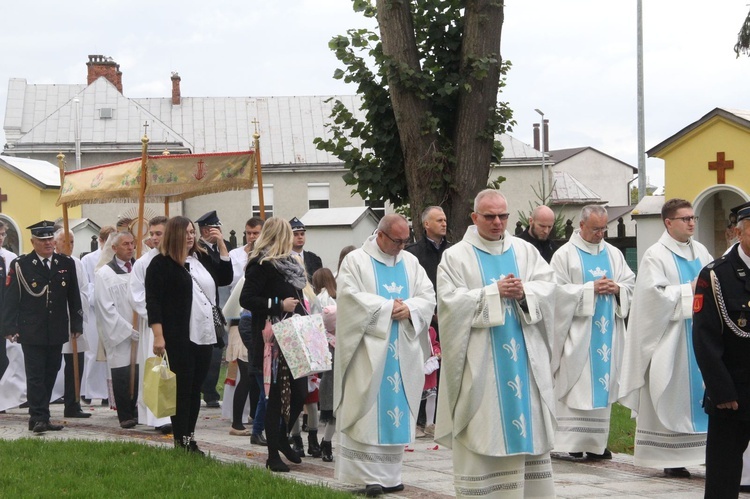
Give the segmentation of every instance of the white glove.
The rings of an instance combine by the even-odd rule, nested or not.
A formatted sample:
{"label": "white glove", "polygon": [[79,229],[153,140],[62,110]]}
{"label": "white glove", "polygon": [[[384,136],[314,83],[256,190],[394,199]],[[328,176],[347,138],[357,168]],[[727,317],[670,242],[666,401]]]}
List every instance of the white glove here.
{"label": "white glove", "polygon": [[134,342],[138,342],[140,337],[140,332],[134,329],[132,330],[131,331],[131,340]]}

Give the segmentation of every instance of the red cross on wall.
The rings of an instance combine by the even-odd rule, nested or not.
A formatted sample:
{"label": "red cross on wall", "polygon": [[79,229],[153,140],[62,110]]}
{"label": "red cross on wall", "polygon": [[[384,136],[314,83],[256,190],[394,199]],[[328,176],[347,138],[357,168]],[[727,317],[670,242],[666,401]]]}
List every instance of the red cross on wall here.
{"label": "red cross on wall", "polygon": [[7,195],[1,193],[1,188],[0,191],[0,214],[2,211],[2,202],[8,201],[7,200]]}
{"label": "red cross on wall", "polygon": [[717,184],[725,184],[725,170],[734,168],[734,164],[733,160],[725,161],[725,152],[717,152],[717,161],[712,161],[708,163],[709,170],[713,171],[717,171]]}

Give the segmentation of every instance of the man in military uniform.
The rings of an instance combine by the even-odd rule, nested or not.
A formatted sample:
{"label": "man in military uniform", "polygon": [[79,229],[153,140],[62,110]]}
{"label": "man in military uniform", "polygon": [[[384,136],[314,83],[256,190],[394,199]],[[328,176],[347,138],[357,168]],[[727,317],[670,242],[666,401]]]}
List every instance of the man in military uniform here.
{"label": "man in military uniform", "polygon": [[20,342],[24,353],[30,419],[28,428],[36,433],[61,430],[63,426],[50,423],[49,403],[52,391],[62,358],[62,345],[68,341],[70,335],[77,338],[82,332],[82,309],[75,264],[69,256],[54,253],[54,222],[43,221],[28,227],[32,233],[31,242],[33,251],[14,260],[8,270],[2,316],[3,334],[8,340]]}
{"label": "man in military uniform", "polygon": [[289,221],[294,235],[293,242],[292,254],[298,256],[303,260],[307,275],[308,282],[310,281],[313,274],[319,269],[323,267],[321,258],[314,253],[303,249],[306,242],[306,227],[296,216]]}
{"label": "man in military uniform", "polygon": [[737,233],[740,241],[730,252],[703,268],[697,280],[693,306],[693,343],[697,362],[703,375],[705,390],[703,405],[708,417],[705,496],[711,498],[738,497],[742,466],[742,455],[750,440],[750,370],[748,364],[750,351],[750,207],[738,211]]}

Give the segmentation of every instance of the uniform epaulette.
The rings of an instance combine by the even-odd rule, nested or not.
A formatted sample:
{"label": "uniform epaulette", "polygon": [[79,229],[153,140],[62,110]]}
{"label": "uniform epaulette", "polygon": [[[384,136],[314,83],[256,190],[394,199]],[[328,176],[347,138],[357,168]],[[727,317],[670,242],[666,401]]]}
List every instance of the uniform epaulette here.
{"label": "uniform epaulette", "polygon": [[727,261],[727,260],[726,256],[722,256],[707,265],[706,268],[711,269],[713,269],[721,265]]}

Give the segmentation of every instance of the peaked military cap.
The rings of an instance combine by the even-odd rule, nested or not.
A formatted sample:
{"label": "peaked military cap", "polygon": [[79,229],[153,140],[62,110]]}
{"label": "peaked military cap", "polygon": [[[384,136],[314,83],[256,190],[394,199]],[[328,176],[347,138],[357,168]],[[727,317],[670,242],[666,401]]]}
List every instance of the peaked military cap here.
{"label": "peaked military cap", "polygon": [[738,215],[740,211],[746,208],[750,207],[750,201],[734,207],[730,209],[730,212],[736,215]]}
{"label": "peaked military cap", "polygon": [[49,239],[54,237],[55,230],[55,222],[44,220],[37,223],[27,227],[31,232],[32,236],[38,239]]}
{"label": "peaked military cap", "polygon": [[738,222],[742,220],[750,218],[750,206],[749,206],[742,208],[738,211],[737,216],[737,220]]}
{"label": "peaked military cap", "polygon": [[198,227],[211,226],[218,226],[222,225],[219,219],[215,210],[207,213],[203,215],[199,218],[194,221],[200,226]]}
{"label": "peaked military cap", "polygon": [[293,231],[306,231],[306,227],[297,217],[293,217],[289,222]]}

